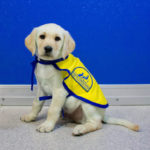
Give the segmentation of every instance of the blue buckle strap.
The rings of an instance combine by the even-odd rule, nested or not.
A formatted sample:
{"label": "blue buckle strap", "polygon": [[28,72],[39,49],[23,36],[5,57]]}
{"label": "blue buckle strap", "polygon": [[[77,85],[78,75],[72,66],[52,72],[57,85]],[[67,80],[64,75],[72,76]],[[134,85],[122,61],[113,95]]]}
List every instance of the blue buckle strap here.
{"label": "blue buckle strap", "polygon": [[52,99],[52,96],[43,96],[38,98],[40,99],[38,100],[42,101],[50,99]]}

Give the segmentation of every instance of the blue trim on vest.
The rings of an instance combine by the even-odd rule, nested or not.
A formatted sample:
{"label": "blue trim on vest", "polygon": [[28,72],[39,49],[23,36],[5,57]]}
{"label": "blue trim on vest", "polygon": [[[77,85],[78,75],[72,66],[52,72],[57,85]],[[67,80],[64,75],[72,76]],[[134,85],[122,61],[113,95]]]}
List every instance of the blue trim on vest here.
{"label": "blue trim on vest", "polygon": [[71,73],[70,72],[68,69],[61,69],[55,64],[52,65],[58,70],[61,71],[67,71],[69,75],[64,79],[64,80],[69,77]]}
{"label": "blue trim on vest", "polygon": [[74,97],[79,99],[85,102],[95,106],[98,107],[102,108],[106,108],[110,105],[108,104],[104,105],[98,104],[88,100],[89,99],[86,99],[82,97],[78,96],[71,91],[63,81],[63,85],[65,89],[69,92],[70,96],[74,96]]}
{"label": "blue trim on vest", "polygon": [[105,105],[98,104],[90,101],[89,100],[82,97],[78,96],[71,91],[64,82],[70,75],[71,74],[69,70],[67,69],[61,69],[55,64],[54,63],[54,67],[59,70],[62,71],[66,71],[70,74],[65,78],[64,77],[63,84],[64,88],[67,90],[70,96],[74,96],[74,97],[79,99],[85,102],[95,106],[98,107],[102,108],[106,108],[110,105],[108,103]]}

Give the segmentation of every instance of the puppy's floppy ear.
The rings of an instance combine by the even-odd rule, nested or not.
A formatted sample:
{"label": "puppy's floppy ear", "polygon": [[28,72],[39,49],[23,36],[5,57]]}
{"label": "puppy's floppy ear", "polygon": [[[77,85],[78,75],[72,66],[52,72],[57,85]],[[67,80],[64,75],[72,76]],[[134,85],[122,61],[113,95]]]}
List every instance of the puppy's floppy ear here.
{"label": "puppy's floppy ear", "polygon": [[64,41],[62,53],[63,58],[64,58],[75,49],[75,42],[71,36],[68,31],[64,31]]}
{"label": "puppy's floppy ear", "polygon": [[30,34],[25,38],[25,46],[31,51],[32,55],[32,57],[35,53],[36,47],[36,43],[35,45],[36,41],[35,42],[36,38],[36,30],[38,29],[34,28]]}

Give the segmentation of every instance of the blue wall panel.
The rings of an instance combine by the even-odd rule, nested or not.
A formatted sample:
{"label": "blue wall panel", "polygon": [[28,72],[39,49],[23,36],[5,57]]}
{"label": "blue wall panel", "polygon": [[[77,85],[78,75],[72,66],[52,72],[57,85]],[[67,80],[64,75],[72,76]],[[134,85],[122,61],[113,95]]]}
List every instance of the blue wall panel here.
{"label": "blue wall panel", "polygon": [[94,0],[75,0],[77,1],[69,0],[15,0],[12,1],[8,0],[1,0],[0,3],[0,84],[29,84],[31,71],[30,62],[32,61],[32,57],[29,51],[24,47],[24,39],[34,27],[47,23],[52,22],[59,24],[70,32],[76,41],[76,49],[74,52],[75,55],[80,57],[80,58],[95,77],[99,83],[106,84],[131,84],[150,83],[150,1],[148,0]]}

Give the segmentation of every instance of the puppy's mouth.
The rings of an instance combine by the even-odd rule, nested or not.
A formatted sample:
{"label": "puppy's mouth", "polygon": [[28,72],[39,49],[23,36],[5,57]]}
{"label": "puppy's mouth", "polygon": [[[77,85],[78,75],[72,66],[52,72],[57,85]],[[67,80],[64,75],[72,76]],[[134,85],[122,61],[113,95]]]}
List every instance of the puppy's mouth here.
{"label": "puppy's mouth", "polygon": [[51,52],[49,53],[45,53],[42,55],[40,56],[50,59],[48,58],[52,59],[53,58],[53,54]]}
{"label": "puppy's mouth", "polygon": [[45,53],[44,56],[48,56],[49,57],[53,55],[50,53]]}

